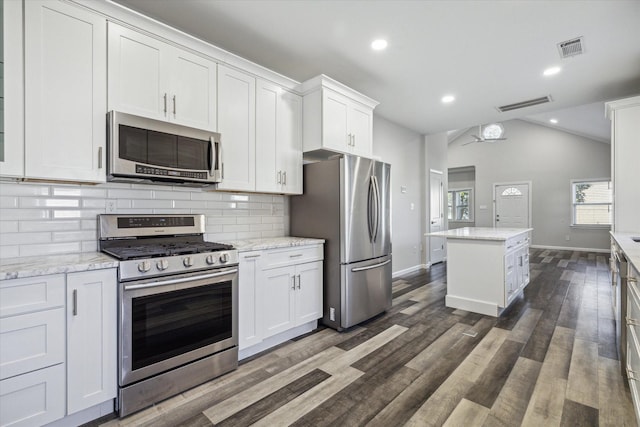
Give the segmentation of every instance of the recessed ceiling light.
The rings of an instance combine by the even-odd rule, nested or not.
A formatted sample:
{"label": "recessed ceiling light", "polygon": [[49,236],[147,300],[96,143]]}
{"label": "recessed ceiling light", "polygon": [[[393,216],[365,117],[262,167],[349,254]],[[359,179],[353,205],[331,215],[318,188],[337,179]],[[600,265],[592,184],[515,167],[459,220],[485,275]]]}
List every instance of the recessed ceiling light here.
{"label": "recessed ceiling light", "polygon": [[386,40],[382,39],[376,39],[378,40],[374,40],[371,44],[371,48],[374,50],[383,50],[388,46],[388,42]]}
{"label": "recessed ceiling light", "polygon": [[553,124],[557,124],[558,122],[558,120],[554,118],[550,118],[552,119],[549,119],[549,122]]}
{"label": "recessed ceiling light", "polygon": [[452,95],[446,95],[442,97],[441,101],[444,103],[450,103],[454,101],[455,99],[456,98]]}
{"label": "recessed ceiling light", "polygon": [[557,74],[561,71],[561,67],[555,66],[553,67],[551,67],[544,70],[543,75],[546,76],[551,76]]}

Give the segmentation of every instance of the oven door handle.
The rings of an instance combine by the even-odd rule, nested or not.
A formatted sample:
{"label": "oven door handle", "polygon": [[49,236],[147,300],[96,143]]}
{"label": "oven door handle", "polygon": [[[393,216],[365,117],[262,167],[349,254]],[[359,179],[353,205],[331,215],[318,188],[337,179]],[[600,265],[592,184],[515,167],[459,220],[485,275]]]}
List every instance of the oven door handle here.
{"label": "oven door handle", "polygon": [[134,285],[125,285],[124,290],[126,291],[151,288],[162,286],[178,284],[188,282],[213,278],[237,273],[239,269],[232,269],[219,272],[197,276],[192,276],[184,278],[166,280]]}

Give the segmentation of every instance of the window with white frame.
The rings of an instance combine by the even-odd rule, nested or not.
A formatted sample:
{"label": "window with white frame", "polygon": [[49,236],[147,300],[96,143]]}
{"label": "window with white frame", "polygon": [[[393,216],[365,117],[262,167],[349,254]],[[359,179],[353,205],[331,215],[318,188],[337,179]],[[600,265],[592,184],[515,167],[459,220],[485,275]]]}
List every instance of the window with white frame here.
{"label": "window with white frame", "polygon": [[612,192],[611,181],[606,179],[599,180],[575,180],[571,182],[572,198],[572,225],[577,226],[609,226],[612,222]]}
{"label": "window with white frame", "polygon": [[472,189],[461,189],[457,190],[448,190],[448,219],[451,221],[455,221],[472,222],[473,220]]}

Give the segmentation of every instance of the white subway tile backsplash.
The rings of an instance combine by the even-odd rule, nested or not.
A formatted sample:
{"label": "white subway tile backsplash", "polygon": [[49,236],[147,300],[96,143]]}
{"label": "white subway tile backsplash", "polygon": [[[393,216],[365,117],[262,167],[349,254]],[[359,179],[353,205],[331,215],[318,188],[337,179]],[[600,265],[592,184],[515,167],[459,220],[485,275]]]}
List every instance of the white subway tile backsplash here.
{"label": "white subway tile backsplash", "polygon": [[30,232],[47,231],[64,231],[79,230],[81,226],[81,222],[77,220],[53,220],[49,221],[20,221],[20,231],[26,233]]}
{"label": "white subway tile backsplash", "polygon": [[81,248],[80,242],[70,242],[66,243],[55,243],[32,245],[33,244],[20,245],[19,256],[23,257],[30,256],[51,255],[56,254],[79,253]]}
{"label": "white subway tile backsplash", "polygon": [[288,197],[280,195],[231,193],[211,191],[198,188],[119,183],[109,183],[92,186],[59,184],[43,185],[39,183],[2,183],[0,187],[0,254],[3,258],[25,256],[97,251],[97,215],[106,213],[108,202],[114,201],[115,214],[168,214],[191,213],[204,214],[206,218],[206,239],[212,241],[225,241],[252,238],[283,236],[288,226]]}

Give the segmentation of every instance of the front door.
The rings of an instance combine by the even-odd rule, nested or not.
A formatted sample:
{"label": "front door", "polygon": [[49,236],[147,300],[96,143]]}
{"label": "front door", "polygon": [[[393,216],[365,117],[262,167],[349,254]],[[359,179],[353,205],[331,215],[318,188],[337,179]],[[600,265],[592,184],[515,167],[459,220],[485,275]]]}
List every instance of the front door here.
{"label": "front door", "polygon": [[[443,176],[441,172],[431,171],[430,174],[430,217],[429,232],[435,232],[442,231],[444,226],[443,209],[444,196],[443,181]],[[445,239],[438,237],[429,237],[430,263],[435,264],[444,261],[444,249]]]}
{"label": "front door", "polygon": [[495,213],[494,222],[496,228],[526,228],[530,227],[530,220],[529,216],[530,208],[530,187],[528,183],[519,183],[517,184],[502,184],[494,186]]}

